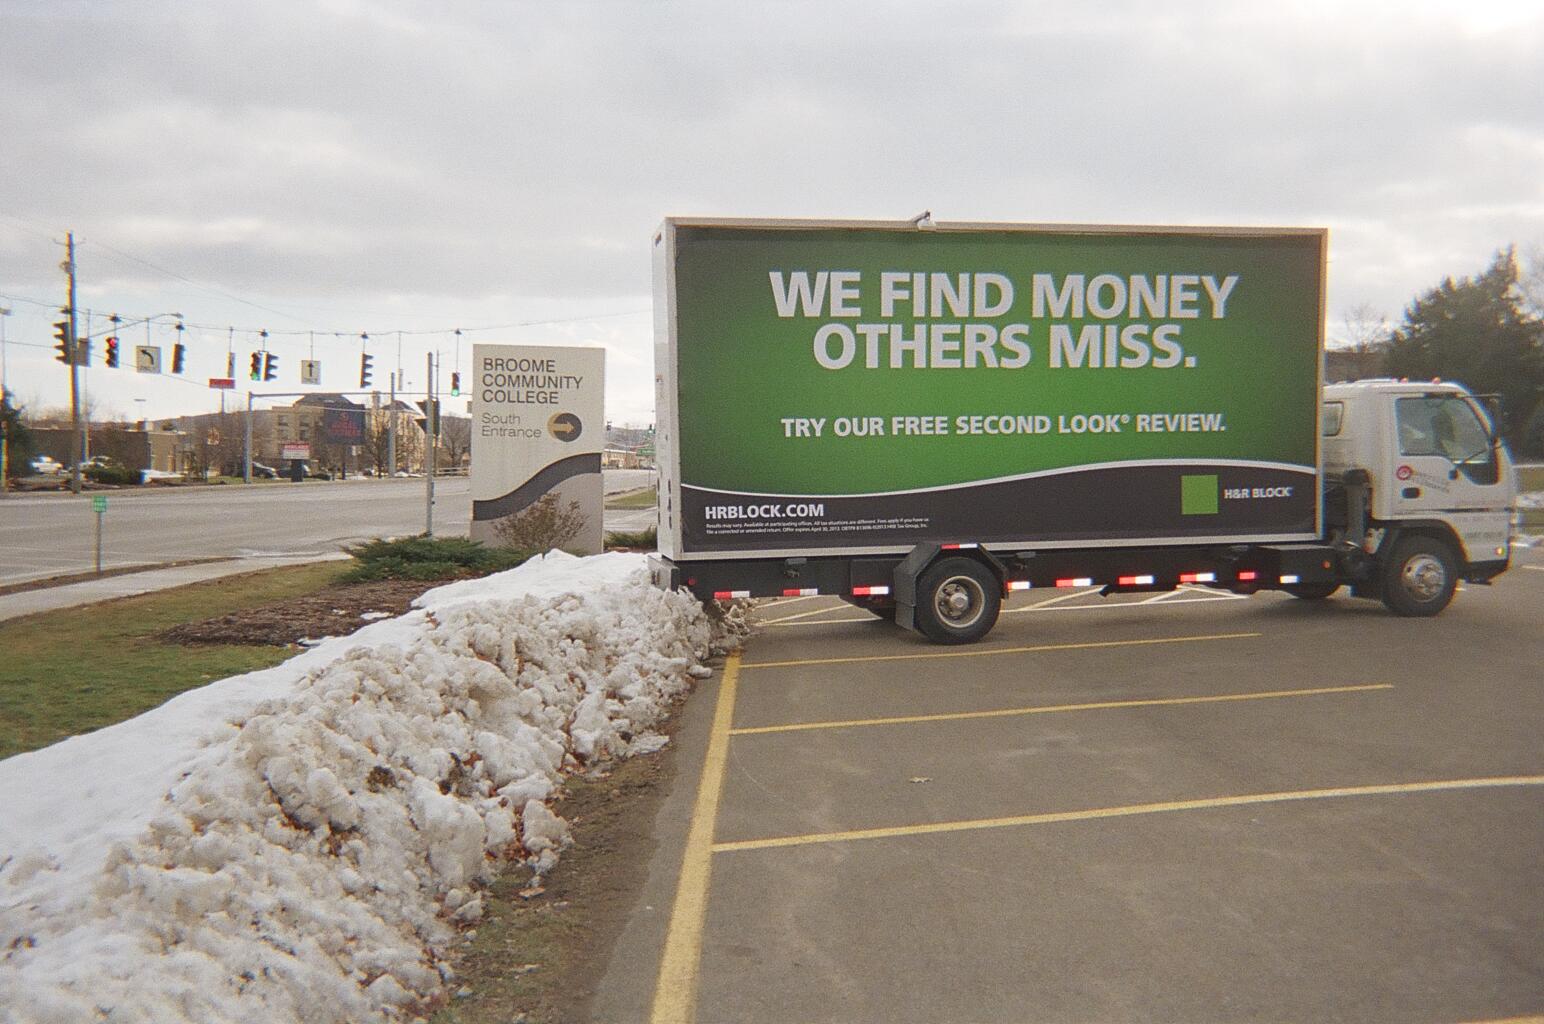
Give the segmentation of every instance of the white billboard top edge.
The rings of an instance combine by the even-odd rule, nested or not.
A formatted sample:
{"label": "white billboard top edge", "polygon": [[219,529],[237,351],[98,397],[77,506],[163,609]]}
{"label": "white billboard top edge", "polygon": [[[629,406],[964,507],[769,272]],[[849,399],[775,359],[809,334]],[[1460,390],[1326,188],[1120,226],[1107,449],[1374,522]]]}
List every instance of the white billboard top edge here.
{"label": "white billboard top edge", "polygon": [[1287,236],[1328,238],[1328,228],[1318,227],[1211,225],[1141,225],[954,221],[931,221],[924,226],[911,219],[892,221],[884,220],[769,218],[736,218],[668,216],[662,222],[655,239],[669,227],[737,228],[771,230],[845,229],[850,230],[915,230],[921,232],[966,232],[999,231],[1048,233],[1075,235],[1174,235],[1228,237],[1274,237]]}

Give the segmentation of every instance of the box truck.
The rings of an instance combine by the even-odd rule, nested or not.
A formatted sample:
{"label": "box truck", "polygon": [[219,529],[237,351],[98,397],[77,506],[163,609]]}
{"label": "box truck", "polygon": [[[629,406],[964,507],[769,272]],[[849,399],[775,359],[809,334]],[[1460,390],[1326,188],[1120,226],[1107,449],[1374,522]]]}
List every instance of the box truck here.
{"label": "box truck", "polygon": [[1327,232],[1319,229],[1137,227],[667,219],[654,241],[657,434],[660,498],[656,583],[712,599],[832,593],[942,644],[974,641],[991,630],[1006,594],[1029,588],[1100,587],[1103,593],[1164,591],[1194,585],[1246,593],[1273,588],[1313,601],[1345,587],[1404,616],[1434,615],[1447,605],[1459,580],[1485,584],[1507,568],[1515,473],[1484,405],[1456,383],[1383,380],[1324,385],[1322,356]]}

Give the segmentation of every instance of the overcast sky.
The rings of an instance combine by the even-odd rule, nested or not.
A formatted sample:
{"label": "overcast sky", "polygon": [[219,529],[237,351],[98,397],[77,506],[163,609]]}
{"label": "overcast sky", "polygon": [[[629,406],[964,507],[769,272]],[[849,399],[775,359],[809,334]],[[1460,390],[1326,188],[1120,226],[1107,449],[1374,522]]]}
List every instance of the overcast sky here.
{"label": "overcast sky", "polygon": [[[175,310],[190,322],[188,382],[102,368],[99,347],[87,379],[96,405],[128,417],[219,408],[203,381],[223,374],[233,326],[239,378],[263,328],[290,390],[298,389],[298,361],[315,353],[328,389],[356,388],[361,332],[368,332],[379,385],[401,357],[410,387],[423,388],[425,349],[436,349],[468,370],[472,340],[607,346],[608,415],[619,423],[652,421],[649,237],[665,215],[902,219],[929,208],[937,220],[1323,226],[1332,232],[1328,332],[1339,337],[1347,310],[1369,305],[1395,321],[1411,298],[1447,276],[1478,273],[1501,246],[1544,246],[1544,15],[1536,2],[906,3],[547,0],[539,3],[0,0],[0,306],[8,306],[8,381],[19,400],[39,407],[68,405],[68,372],[54,360],[50,325],[64,299],[63,233],[76,232],[82,309],[136,318]],[[173,343],[170,327],[124,329],[124,345]]]}

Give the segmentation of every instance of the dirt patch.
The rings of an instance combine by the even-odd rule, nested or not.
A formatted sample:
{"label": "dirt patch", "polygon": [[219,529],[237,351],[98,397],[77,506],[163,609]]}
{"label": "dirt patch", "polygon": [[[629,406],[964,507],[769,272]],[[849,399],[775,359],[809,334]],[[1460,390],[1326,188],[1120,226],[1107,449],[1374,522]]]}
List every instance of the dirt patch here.
{"label": "dirt patch", "polygon": [[[642,890],[654,848],[653,823],[677,768],[673,743],[661,751],[616,764],[599,777],[565,779],[563,797],[553,808],[569,821],[574,843],[535,893],[530,888],[529,873],[522,869],[503,872],[484,895],[485,912],[471,939],[451,961],[455,972],[449,1003],[432,1018],[434,1024],[575,1024],[590,1020],[589,1007],[629,915]],[[677,706],[663,731],[673,733],[680,714]]]}
{"label": "dirt patch", "polygon": [[409,610],[412,600],[441,582],[392,580],[331,586],[311,594],[173,627],[155,636],[158,641],[182,644],[227,644],[285,646],[298,644],[303,640],[345,635],[376,619],[399,615]]}

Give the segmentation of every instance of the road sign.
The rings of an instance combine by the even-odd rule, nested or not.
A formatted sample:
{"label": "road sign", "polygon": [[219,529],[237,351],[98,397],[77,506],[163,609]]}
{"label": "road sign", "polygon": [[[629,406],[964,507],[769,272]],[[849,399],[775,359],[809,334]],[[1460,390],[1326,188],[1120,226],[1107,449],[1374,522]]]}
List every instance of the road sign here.
{"label": "road sign", "polygon": [[235,389],[235,381],[233,377],[225,377],[221,378],[208,378],[208,386],[210,389],[231,390]]}
{"label": "road sign", "polygon": [[321,365],[319,360],[300,360],[301,372],[301,383],[305,385],[320,385]]}
{"label": "road sign", "polygon": [[285,460],[309,460],[311,456],[311,445],[306,442],[286,442],[281,445],[281,458]]}
{"label": "road sign", "polygon": [[106,513],[108,501],[107,496],[103,495],[94,495],[92,499],[93,511],[97,513]]}
{"label": "road sign", "polygon": [[136,346],[136,360],[135,367],[137,372],[157,374],[161,373],[161,348],[157,346]]}

